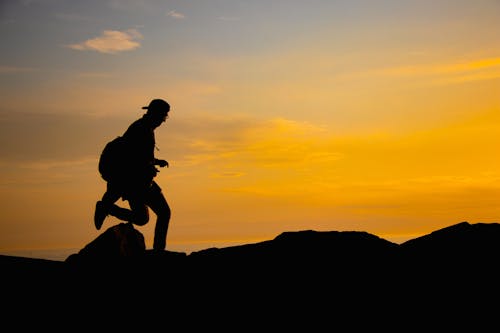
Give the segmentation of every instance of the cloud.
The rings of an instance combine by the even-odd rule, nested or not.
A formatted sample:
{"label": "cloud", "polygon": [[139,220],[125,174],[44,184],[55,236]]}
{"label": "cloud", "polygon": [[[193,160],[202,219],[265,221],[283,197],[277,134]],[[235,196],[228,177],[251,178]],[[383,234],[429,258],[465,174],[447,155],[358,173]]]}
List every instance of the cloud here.
{"label": "cloud", "polygon": [[17,166],[20,168],[23,169],[39,170],[62,169],[62,170],[91,164],[91,165],[96,163],[96,158],[92,157],[83,157],[79,159],[67,160],[56,159],[50,160],[39,160]]}
{"label": "cloud", "polygon": [[115,54],[121,52],[134,50],[141,46],[137,40],[144,38],[136,29],[130,29],[125,31],[109,30],[104,30],[102,35],[85,41],[80,43],[67,45],[67,47],[76,50],[84,51],[87,50],[95,51],[108,54]]}
{"label": "cloud", "polygon": [[109,78],[113,76],[111,73],[105,72],[79,72],[81,73],[77,73],[77,77],[82,78]]}
{"label": "cloud", "polygon": [[[183,150],[178,152],[178,161],[186,166],[203,165],[219,165],[221,170],[225,170],[224,173],[215,173],[220,177],[239,177],[245,174],[247,166],[256,164],[270,168],[288,167],[292,164],[296,166],[303,166],[310,162],[329,165],[344,157],[337,152],[331,150],[331,139],[328,133],[324,128],[305,122],[299,122],[281,118],[261,120],[241,118],[221,119],[205,117],[198,119],[197,123],[187,123],[179,124],[179,129],[170,129],[170,141],[174,140],[173,135],[177,138],[185,136],[185,133],[196,133],[188,141],[179,139],[175,146]],[[162,141],[160,136],[158,141]]]}
{"label": "cloud", "polygon": [[214,173],[211,175],[211,177],[216,178],[234,178],[241,177],[245,175],[245,173],[241,172],[228,171],[224,172]]}
{"label": "cloud", "polygon": [[414,65],[408,66],[394,67],[381,69],[364,73],[367,75],[374,75],[390,77],[431,77],[435,79],[432,82],[440,84],[463,83],[461,82],[495,79],[500,77],[500,57],[489,58],[474,60],[466,62],[461,62],[446,64]]}
{"label": "cloud", "polygon": [[6,66],[5,66],[0,66],[0,74],[20,73],[26,72],[30,72],[35,71],[35,69],[27,67]]}
{"label": "cloud", "polygon": [[172,10],[168,12],[167,11],[166,16],[167,16],[177,19],[184,19],[185,17],[185,15],[174,10]]}

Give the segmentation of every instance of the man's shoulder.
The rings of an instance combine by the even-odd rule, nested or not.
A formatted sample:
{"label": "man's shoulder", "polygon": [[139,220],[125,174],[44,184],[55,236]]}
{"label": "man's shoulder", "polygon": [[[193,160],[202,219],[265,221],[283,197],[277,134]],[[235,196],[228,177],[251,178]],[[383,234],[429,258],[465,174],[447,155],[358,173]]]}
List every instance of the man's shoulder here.
{"label": "man's shoulder", "polygon": [[130,124],[128,128],[124,134],[124,136],[127,136],[135,133],[148,131],[147,130],[147,125],[144,119],[145,118],[139,118]]}
{"label": "man's shoulder", "polygon": [[139,118],[134,121],[130,124],[130,127],[144,126],[146,125],[146,121],[144,117],[140,117],[142,118]]}

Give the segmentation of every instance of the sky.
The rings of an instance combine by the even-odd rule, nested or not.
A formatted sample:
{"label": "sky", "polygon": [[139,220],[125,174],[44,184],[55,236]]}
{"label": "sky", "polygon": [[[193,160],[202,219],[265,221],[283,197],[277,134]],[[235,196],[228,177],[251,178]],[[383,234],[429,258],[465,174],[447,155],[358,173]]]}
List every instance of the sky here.
{"label": "sky", "polygon": [[[119,135],[145,112],[141,108],[157,97],[171,104],[169,119],[155,131],[158,149],[155,156],[170,162],[156,177],[172,210],[166,250],[185,252],[271,240],[285,231],[364,231],[397,243],[458,223],[500,223],[500,0],[380,0],[175,0],[18,0],[0,0],[0,232],[0,253],[47,257],[50,251],[78,251],[108,228],[122,222],[109,216],[99,232],[93,225],[94,206],[107,187],[97,171],[98,157],[106,142]],[[155,218],[153,213],[147,225],[135,228],[144,234],[147,248],[152,248]]]}

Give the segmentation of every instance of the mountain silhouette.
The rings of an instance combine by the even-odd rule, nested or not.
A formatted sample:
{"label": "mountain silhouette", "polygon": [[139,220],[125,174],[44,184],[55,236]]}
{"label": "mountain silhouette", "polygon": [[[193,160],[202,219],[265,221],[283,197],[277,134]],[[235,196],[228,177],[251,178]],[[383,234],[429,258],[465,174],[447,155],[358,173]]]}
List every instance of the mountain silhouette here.
{"label": "mountain silhouette", "polygon": [[[474,314],[480,313],[488,318],[490,311],[497,309],[500,281],[497,267],[500,259],[500,224],[461,222],[400,244],[394,243],[369,233],[357,231],[320,231],[308,230],[282,233],[273,239],[255,243],[219,248],[213,247],[191,253],[145,250],[143,235],[131,225],[123,223],[110,227],[81,250],[61,262],[48,260],[7,256],[0,256],[3,285],[9,286],[19,294],[39,300],[56,298],[61,303],[101,302],[111,308],[131,302],[139,304],[150,303],[152,299],[176,305],[172,313],[196,305],[194,312],[198,314],[230,313],[238,318],[249,311],[260,320],[274,312],[287,313],[289,319],[306,314],[322,316],[327,312],[329,316],[351,318],[355,313],[361,318],[368,316],[390,316],[400,320],[421,322],[436,318],[451,325],[459,319],[472,319]],[[451,313],[454,318],[451,322],[443,321]],[[288,327],[293,322],[287,321],[282,328]],[[142,313],[143,307],[133,313]],[[477,326],[490,320],[482,320]]]}
{"label": "mountain silhouette", "polygon": [[50,260],[0,255],[0,262],[3,272],[16,277],[25,274],[57,274],[64,272],[71,274],[77,271],[88,272],[95,270],[135,270],[137,266],[157,272],[168,271],[178,266],[191,270],[202,270],[207,266],[211,267],[211,273],[222,275],[228,272],[243,270],[251,274],[263,269],[280,275],[285,270],[306,269],[321,272],[331,272],[338,276],[353,270],[386,269],[390,271],[436,269],[445,273],[449,270],[472,268],[490,269],[500,257],[500,223],[475,223],[461,222],[400,244],[394,243],[369,233],[360,231],[319,231],[309,230],[289,232],[283,232],[273,239],[260,242],[219,248],[213,247],[187,254],[182,252],[145,250],[144,236],[129,223],[121,223],[109,228],[77,253],[71,255],[63,262]]}

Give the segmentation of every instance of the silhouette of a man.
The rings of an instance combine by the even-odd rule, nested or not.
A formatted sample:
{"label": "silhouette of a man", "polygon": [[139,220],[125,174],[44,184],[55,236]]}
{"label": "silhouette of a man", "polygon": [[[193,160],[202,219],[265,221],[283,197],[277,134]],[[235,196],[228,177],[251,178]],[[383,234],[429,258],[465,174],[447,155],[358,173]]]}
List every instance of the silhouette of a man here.
{"label": "silhouette of a man", "polygon": [[[157,216],[155,228],[153,250],[166,250],[166,240],[171,214],[170,208],[164,196],[160,187],[154,180],[158,170],[156,166],[163,167],[168,166],[168,161],[155,158],[155,137],[154,130],[167,120],[170,106],[164,99],[153,99],[148,106],[141,108],[147,110],[143,116],[131,124],[123,135],[125,141],[127,145],[127,166],[126,176],[107,182],[107,189],[101,200],[96,203],[94,218],[94,223],[97,230],[101,228],[106,217],[110,215],[139,226],[145,225],[149,220],[149,206]],[[124,208],[114,204],[120,198],[128,201],[130,209]]]}

